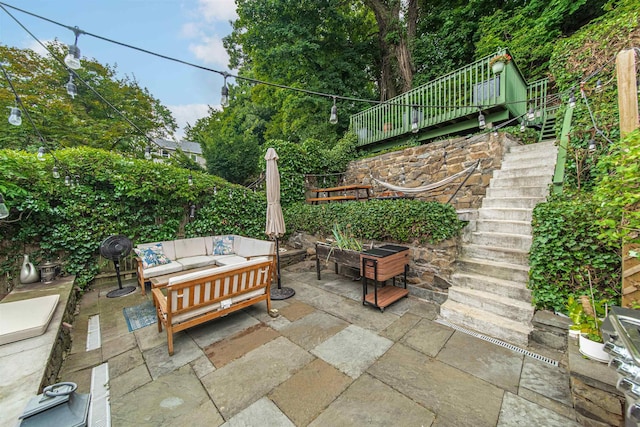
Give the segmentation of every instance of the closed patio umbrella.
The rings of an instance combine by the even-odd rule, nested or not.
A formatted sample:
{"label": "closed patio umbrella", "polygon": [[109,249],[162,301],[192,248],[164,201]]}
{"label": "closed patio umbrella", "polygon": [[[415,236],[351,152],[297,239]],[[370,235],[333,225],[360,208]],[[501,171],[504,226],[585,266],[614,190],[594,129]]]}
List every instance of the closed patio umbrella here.
{"label": "closed patio umbrella", "polygon": [[277,278],[277,289],[271,289],[271,299],[279,300],[286,299],[294,295],[295,291],[291,288],[283,287],[281,285],[279,246],[278,238],[284,235],[286,230],[280,203],[280,178],[277,164],[278,156],[274,148],[268,148],[265,158],[266,162],[266,193],[267,197],[266,226],[265,231],[268,236],[276,241]]}

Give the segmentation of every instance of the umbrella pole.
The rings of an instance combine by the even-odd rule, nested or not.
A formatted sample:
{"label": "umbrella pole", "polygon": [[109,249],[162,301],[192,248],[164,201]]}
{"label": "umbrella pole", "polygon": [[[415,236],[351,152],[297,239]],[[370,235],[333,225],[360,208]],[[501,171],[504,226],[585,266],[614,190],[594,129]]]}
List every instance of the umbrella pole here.
{"label": "umbrella pole", "polygon": [[277,276],[277,289],[271,289],[270,296],[272,300],[283,300],[291,297],[296,294],[292,288],[286,287],[283,288],[281,285],[280,262],[279,247],[279,241],[277,237],[275,238],[276,244],[276,258],[277,264],[276,268]]}

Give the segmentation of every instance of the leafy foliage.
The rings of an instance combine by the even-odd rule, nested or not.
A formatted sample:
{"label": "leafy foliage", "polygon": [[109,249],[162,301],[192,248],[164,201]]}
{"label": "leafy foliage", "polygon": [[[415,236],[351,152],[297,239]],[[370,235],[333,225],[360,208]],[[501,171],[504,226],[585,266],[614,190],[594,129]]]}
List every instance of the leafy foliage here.
{"label": "leafy foliage", "polygon": [[[44,138],[43,143],[23,112],[23,125],[17,127],[9,124],[6,120],[0,121],[0,148],[24,149],[35,153],[43,144],[48,150],[73,147],[82,145],[142,155],[147,142],[146,136],[160,138],[172,134],[177,126],[169,110],[165,107],[134,79],[126,77],[118,80],[115,68],[103,65],[94,60],[83,59],[83,67],[75,72],[77,76],[74,80],[79,94],[72,100],[63,87],[69,80],[69,73],[52,56],[42,56],[29,49],[19,49],[0,46],[0,55],[6,63],[5,67],[14,87],[38,130]],[[0,105],[15,105],[15,97],[6,79],[2,78],[0,82]],[[142,135],[86,86],[80,81],[84,81],[120,111],[142,131]],[[47,45],[57,57],[63,58],[65,46],[57,42],[52,42]]]}
{"label": "leafy foliage", "polygon": [[569,296],[580,296],[589,287],[585,268],[589,268],[597,299],[609,299],[620,302],[620,256],[618,246],[609,244],[598,238],[599,232],[597,212],[598,208],[589,195],[576,194],[572,197],[540,204],[533,210],[533,239],[530,251],[530,269],[528,286],[532,290],[535,307],[563,311]]}
{"label": "leafy foliage", "polygon": [[342,203],[315,205],[296,203],[289,206],[283,212],[288,228],[329,237],[337,223],[342,229],[349,229],[354,238],[365,240],[428,243],[436,243],[457,236],[464,225],[458,218],[454,208],[450,205],[433,202],[425,202],[414,200],[371,200],[366,203]]}

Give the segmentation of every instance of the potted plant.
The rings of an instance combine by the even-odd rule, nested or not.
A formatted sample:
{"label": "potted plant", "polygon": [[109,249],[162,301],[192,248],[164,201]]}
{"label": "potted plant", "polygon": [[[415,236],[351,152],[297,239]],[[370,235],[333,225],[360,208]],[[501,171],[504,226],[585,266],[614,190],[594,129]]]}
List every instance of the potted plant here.
{"label": "potted plant", "polygon": [[505,53],[493,57],[489,62],[489,64],[494,74],[499,74],[504,70],[505,64],[509,62],[513,58],[509,54]]}
{"label": "potted plant", "polygon": [[608,300],[603,300],[597,301],[593,298],[584,295],[577,299],[572,296],[568,299],[567,306],[569,316],[573,323],[571,330],[579,331],[579,352],[588,358],[605,363],[609,361],[609,354],[604,351],[604,344],[601,332],[602,319],[606,317],[607,305]]}

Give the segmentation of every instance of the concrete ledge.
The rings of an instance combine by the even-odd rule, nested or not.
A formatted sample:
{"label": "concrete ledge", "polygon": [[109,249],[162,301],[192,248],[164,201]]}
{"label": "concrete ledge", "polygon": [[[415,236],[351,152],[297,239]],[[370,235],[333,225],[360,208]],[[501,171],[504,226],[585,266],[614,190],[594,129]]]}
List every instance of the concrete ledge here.
{"label": "concrete ledge", "polygon": [[68,276],[47,284],[39,283],[18,286],[8,295],[4,298],[3,302],[17,301],[55,294],[60,294],[60,299],[58,305],[46,331],[43,335],[7,344],[0,346],[0,406],[3,410],[0,426],[12,427],[18,424],[18,416],[22,414],[24,408],[30,398],[40,393],[45,386],[55,383],[62,363],[64,352],[70,348],[70,331],[62,326],[63,321],[72,324],[74,311],[78,295],[73,286],[75,276]]}

